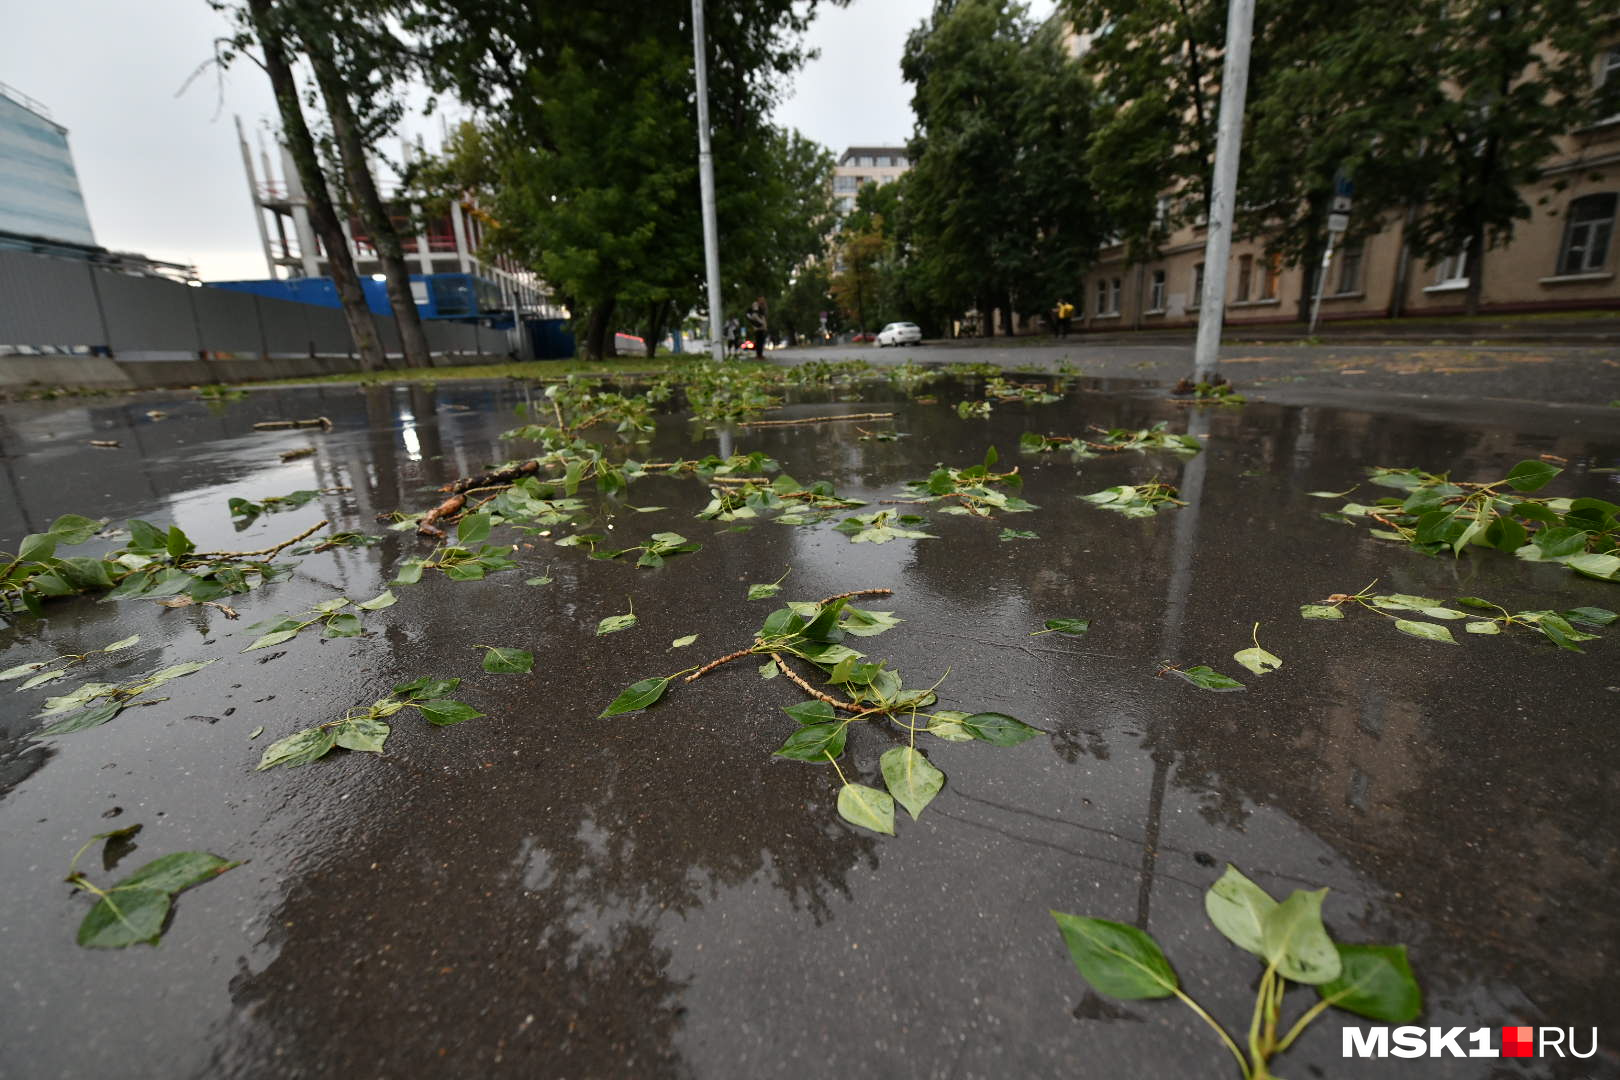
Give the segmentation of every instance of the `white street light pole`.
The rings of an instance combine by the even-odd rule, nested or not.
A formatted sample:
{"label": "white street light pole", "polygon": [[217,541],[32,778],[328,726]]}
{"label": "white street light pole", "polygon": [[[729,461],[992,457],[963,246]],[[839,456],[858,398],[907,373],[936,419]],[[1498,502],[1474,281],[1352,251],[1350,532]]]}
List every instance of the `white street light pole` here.
{"label": "white street light pole", "polygon": [[1230,0],[1219,112],[1216,153],[1205,252],[1205,270],[1195,351],[1195,382],[1211,382],[1216,374],[1224,311],[1231,237],[1247,87],[1255,0]]}
{"label": "white street light pole", "polygon": [[724,359],[724,345],[722,323],[722,300],[715,189],[709,115],[705,30],[703,0],[692,0],[697,112],[700,159],[699,166],[710,329],[710,349],[712,358],[718,362]]}

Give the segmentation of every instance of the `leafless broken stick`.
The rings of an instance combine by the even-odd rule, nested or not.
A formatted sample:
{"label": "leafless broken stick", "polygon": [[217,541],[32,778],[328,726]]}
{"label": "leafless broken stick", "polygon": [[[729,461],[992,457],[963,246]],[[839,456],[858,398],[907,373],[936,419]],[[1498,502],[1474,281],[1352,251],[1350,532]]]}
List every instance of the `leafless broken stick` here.
{"label": "leafless broken stick", "polygon": [[798,419],[764,420],[741,422],[735,426],[742,427],[769,426],[787,426],[843,421],[893,418],[895,414],[891,412],[875,412],[827,416]]}
{"label": "leafless broken stick", "polygon": [[332,420],[324,416],[306,419],[267,421],[252,424],[253,430],[275,430],[318,427],[329,432],[333,426]]}
{"label": "leafless broken stick", "polygon": [[252,551],[225,551],[198,553],[192,558],[237,559],[259,556],[272,557],[285,548],[308,537],[329,524],[328,519],[324,519],[302,532],[269,548]]}
{"label": "leafless broken stick", "polygon": [[306,447],[281,452],[279,456],[282,462],[288,462],[310,456],[314,455],[316,451],[313,447]]}

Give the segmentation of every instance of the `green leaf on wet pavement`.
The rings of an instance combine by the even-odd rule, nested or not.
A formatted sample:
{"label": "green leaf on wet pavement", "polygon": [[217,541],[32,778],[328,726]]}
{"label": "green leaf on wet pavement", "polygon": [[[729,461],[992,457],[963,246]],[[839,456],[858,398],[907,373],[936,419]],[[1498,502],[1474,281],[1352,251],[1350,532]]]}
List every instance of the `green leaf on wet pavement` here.
{"label": "green leaf on wet pavement", "polygon": [[846,821],[885,835],[894,835],[894,801],[889,794],[867,786],[846,782],[840,789],[837,801],[837,811]]}
{"label": "green leaf on wet pavement", "polygon": [[632,613],[617,615],[604,618],[600,621],[596,630],[596,635],[599,636],[624,630],[637,624],[637,616]]}
{"label": "green leaf on wet pavement", "polygon": [[391,732],[390,724],[374,717],[362,716],[349,719],[332,727],[336,745],[343,748],[356,751],[382,753],[385,742]]}
{"label": "green leaf on wet pavement", "polygon": [[776,756],[819,764],[824,764],[842,754],[845,747],[847,724],[842,721],[804,725],[795,730],[775,753]]}
{"label": "green leaf on wet pavement", "polygon": [[528,673],[532,670],[535,658],[532,652],[516,648],[480,645],[475,647],[487,650],[482,662],[483,670],[489,673],[512,674],[521,674]]}
{"label": "green leaf on wet pavement", "polygon": [[1300,607],[1301,617],[1307,619],[1330,620],[1340,620],[1344,618],[1343,612],[1336,606],[1315,604],[1305,604]]}
{"label": "green leaf on wet pavement", "polygon": [[1321,909],[1328,890],[1324,888],[1313,891],[1297,890],[1265,915],[1262,921],[1263,956],[1283,977],[1314,986],[1338,978],[1342,970],[1339,955],[1322,921]]}
{"label": "green leaf on wet pavement", "polygon": [[336,746],[336,735],[330,728],[316,727],[298,731],[267,746],[256,769],[262,771],[278,766],[290,768],[297,767],[319,759]]}
{"label": "green leaf on wet pavement", "polygon": [[1198,688],[1215,692],[1229,692],[1246,690],[1245,685],[1237,680],[1213,670],[1206,665],[1196,665],[1189,668],[1167,668],[1168,672],[1176,675]]}
{"label": "green leaf on wet pavement", "polygon": [[880,765],[886,786],[895,800],[905,807],[915,821],[926,806],[937,796],[945,781],[945,775],[921,753],[909,747],[895,747],[888,750],[881,756]]}
{"label": "green leaf on wet pavement", "polygon": [[1411,620],[1397,619],[1394,626],[1402,632],[1411,636],[1426,640],[1453,644],[1457,644],[1449,628],[1431,623],[1424,623]]}
{"label": "green leaf on wet pavement", "polygon": [[1002,747],[1016,746],[1041,734],[1039,730],[1008,715],[991,712],[982,712],[964,716],[953,721],[975,738]]}
{"label": "green leaf on wet pavement", "polygon": [[692,634],[671,640],[671,648],[678,648],[688,646],[694,643],[698,640],[699,634]]}
{"label": "green leaf on wet pavement", "polygon": [[1408,1024],[1422,1012],[1422,993],[1409,965],[1405,946],[1337,944],[1342,971],[1338,977],[1317,985],[1319,995],[1337,1007],[1368,1018],[1391,1024]]}
{"label": "green leaf on wet pavement", "polygon": [[480,712],[468,704],[446,699],[436,699],[414,703],[429,722],[437,726],[449,726],[485,716]]}
{"label": "green leaf on wet pavement", "polygon": [[1156,940],[1138,928],[1109,920],[1052,912],[1073,962],[1084,979],[1099,993],[1124,1000],[1154,999],[1170,996],[1179,988],[1179,981]]}
{"label": "green leaf on wet pavement", "polygon": [[1542,461],[1531,459],[1519,462],[1509,472],[1506,478],[1507,483],[1517,491],[1526,493],[1538,490],[1559,474],[1562,470]]}
{"label": "green leaf on wet pavement", "polygon": [[1278,905],[1277,901],[1229,863],[1224,873],[1205,894],[1205,907],[1207,915],[1219,931],[1239,947],[1257,956],[1264,957],[1263,930],[1265,920]]}
{"label": "green leaf on wet pavement", "polygon": [[1237,651],[1233,658],[1244,667],[1256,675],[1263,675],[1278,670],[1283,664],[1282,660],[1263,648],[1257,646]]}
{"label": "green leaf on wet pavement", "polygon": [[643,679],[633,684],[620,693],[598,717],[598,719],[635,712],[649,707],[661,699],[668,687],[673,677]]}

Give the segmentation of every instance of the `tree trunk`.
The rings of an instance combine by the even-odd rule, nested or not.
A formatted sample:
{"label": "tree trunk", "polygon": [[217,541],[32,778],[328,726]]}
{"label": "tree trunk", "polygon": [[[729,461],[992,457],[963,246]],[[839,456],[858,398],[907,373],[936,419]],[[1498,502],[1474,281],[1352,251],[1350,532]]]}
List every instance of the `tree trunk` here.
{"label": "tree trunk", "polygon": [[1477,316],[1480,311],[1485,265],[1485,226],[1481,224],[1474,228],[1469,238],[1466,253],[1468,280],[1465,296],[1465,314],[1469,316]]}
{"label": "tree trunk", "polygon": [[265,69],[270,79],[283,125],[285,138],[307,198],[313,224],[323,247],[347,324],[363,370],[372,371],[389,365],[356,271],[317,156],[316,148],[303,116],[296,83],[270,0],[248,0],[249,17],[262,48]]}
{"label": "tree trunk", "polygon": [[314,69],[333,128],[350,195],[378,253],[390,303],[398,327],[406,366],[413,368],[432,367],[431,354],[411,288],[409,273],[404,261],[399,235],[381,198],[366,157],[366,151],[346,89],[326,48],[310,41],[304,47]]}
{"label": "tree trunk", "polygon": [[1010,338],[1015,337],[1014,313],[1012,309],[1012,300],[1009,293],[1002,298],[1001,307],[1004,335]]}
{"label": "tree trunk", "polygon": [[593,305],[588,319],[586,341],[586,360],[600,360],[612,355],[606,344],[612,333],[612,316],[617,303],[612,298]]}
{"label": "tree trunk", "polygon": [[665,300],[650,304],[648,324],[644,334],[645,357],[651,358],[655,356],[657,345],[661,340],[673,302]]}

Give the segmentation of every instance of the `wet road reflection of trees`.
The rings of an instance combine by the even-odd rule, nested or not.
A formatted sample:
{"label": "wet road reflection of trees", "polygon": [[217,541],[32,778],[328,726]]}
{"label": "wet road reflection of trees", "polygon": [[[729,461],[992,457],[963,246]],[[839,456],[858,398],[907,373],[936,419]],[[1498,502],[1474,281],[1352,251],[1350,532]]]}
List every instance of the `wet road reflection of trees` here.
{"label": "wet road reflection of trees", "polygon": [[[360,822],[331,840],[330,857],[291,880],[271,921],[275,959],[262,971],[237,977],[232,996],[253,1020],[229,1056],[244,1075],[275,1061],[281,1075],[469,1075],[498,1070],[525,1075],[618,1076],[683,1076],[671,1044],[683,1012],[663,933],[680,934],[684,917],[717,890],[758,881],[819,922],[832,896],[847,896],[850,869],[876,863],[876,840],[831,824],[829,785],[820,769],[770,766],[754,740],[735,740],[733,719],[671,704],[654,723],[625,723],[609,732],[538,730],[486,767],[448,781],[428,774],[392,779],[401,803],[382,820]],[[364,1023],[332,1024],[332,1009],[408,1010],[414,1020],[368,1037]],[[718,940],[700,944],[721,952],[737,944]]]}

